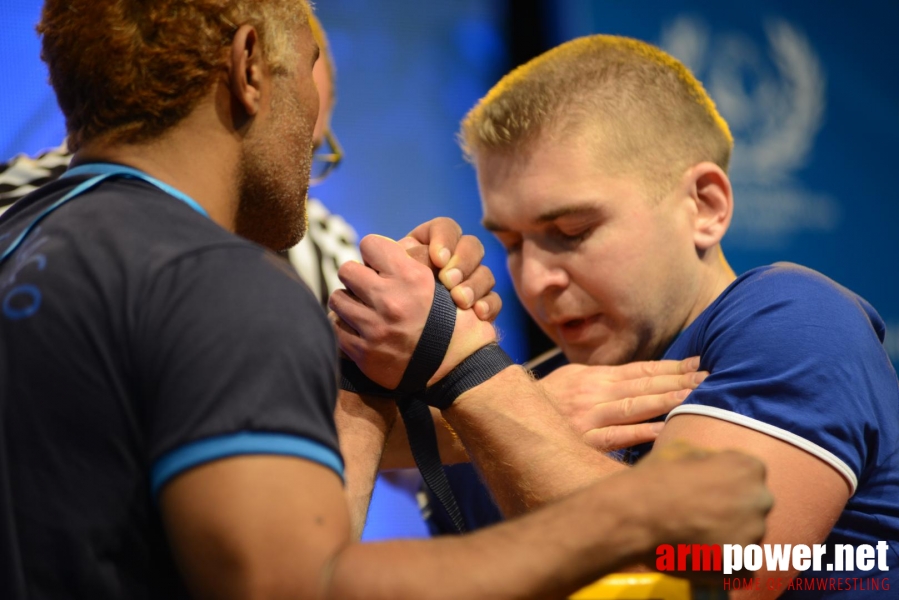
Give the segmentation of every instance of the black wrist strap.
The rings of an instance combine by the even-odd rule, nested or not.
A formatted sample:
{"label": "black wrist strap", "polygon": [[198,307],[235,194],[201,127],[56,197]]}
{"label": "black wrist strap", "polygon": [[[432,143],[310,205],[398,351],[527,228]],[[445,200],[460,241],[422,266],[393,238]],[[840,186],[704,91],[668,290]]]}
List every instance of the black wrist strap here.
{"label": "black wrist strap", "polygon": [[466,526],[459,507],[442,466],[434,423],[429,406],[423,402],[419,396],[413,394],[397,400],[400,413],[406,428],[411,453],[424,481],[452,522],[457,532],[461,534],[466,531]]}
{"label": "black wrist strap", "polygon": [[448,290],[440,281],[435,280],[434,298],[423,330],[401,380],[396,389],[399,393],[410,393],[423,391],[444,360],[455,327],[456,307]]}
{"label": "black wrist strap", "polygon": [[447,375],[426,390],[424,399],[427,404],[442,410],[448,409],[462,393],[486,381],[514,363],[498,344],[492,343],[482,348],[469,356],[458,365]]}
{"label": "black wrist strap", "polygon": [[340,388],[344,390],[359,394],[392,398],[396,397],[396,391],[385,388],[370,380],[353,361],[347,358],[340,358]]}
{"label": "black wrist strap", "polygon": [[455,324],[456,307],[449,292],[439,281],[435,281],[434,298],[425,325],[401,380],[396,389],[390,390],[372,381],[350,359],[341,359],[341,389],[361,394],[397,398],[409,393],[425,391],[427,383],[441,365],[452,337]]}

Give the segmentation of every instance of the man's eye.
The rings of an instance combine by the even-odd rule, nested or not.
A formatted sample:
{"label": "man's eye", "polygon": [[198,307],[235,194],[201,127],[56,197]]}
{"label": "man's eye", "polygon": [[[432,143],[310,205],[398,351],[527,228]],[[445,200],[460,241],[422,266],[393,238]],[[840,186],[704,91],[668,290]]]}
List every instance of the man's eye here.
{"label": "man's eye", "polygon": [[580,242],[587,238],[592,233],[593,229],[591,226],[590,227],[572,232],[567,232],[560,229],[555,232],[555,237],[560,241],[567,244],[575,244]]}
{"label": "man's eye", "polygon": [[518,236],[507,235],[501,234],[497,234],[496,237],[507,253],[514,253],[521,249],[521,238]]}

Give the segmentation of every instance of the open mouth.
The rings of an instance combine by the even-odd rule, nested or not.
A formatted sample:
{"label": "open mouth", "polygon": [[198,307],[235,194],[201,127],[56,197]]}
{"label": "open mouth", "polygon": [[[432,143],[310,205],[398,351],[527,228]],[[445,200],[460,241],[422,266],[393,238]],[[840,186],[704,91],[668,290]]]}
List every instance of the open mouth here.
{"label": "open mouth", "polygon": [[577,337],[583,334],[589,327],[600,319],[600,315],[594,315],[589,317],[573,319],[564,322],[559,326],[562,333],[566,338]]}

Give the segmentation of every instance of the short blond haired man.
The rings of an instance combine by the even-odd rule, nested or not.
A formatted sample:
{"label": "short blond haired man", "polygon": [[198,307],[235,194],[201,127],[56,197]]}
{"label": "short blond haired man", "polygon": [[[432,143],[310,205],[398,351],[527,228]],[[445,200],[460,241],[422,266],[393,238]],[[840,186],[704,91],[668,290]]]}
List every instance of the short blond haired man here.
{"label": "short blond haired man", "polygon": [[[709,377],[670,416],[654,447],[663,448],[679,437],[712,447],[745,449],[767,464],[776,501],[765,543],[870,545],[889,540],[883,559],[890,572],[846,568],[838,577],[889,576],[899,565],[899,397],[896,375],[882,346],[884,322],[864,300],[817,273],[786,263],[755,269],[737,277],[724,258],[720,243],[730,224],[734,202],[727,169],[733,142],[729,130],[702,86],[683,65],[654,46],[632,39],[598,34],[563,44],[508,74],[465,117],[459,137],[477,170],[485,226],[504,244],[515,289],[530,314],[573,364],[552,374],[560,408],[581,434],[589,429],[591,402],[577,390],[591,373],[585,365],[616,365],[640,360],[681,359],[698,354]],[[793,565],[779,572],[761,571],[762,579],[797,575]],[[784,586],[744,593],[754,597],[776,597]],[[632,448],[631,461],[648,452],[648,447]],[[856,589],[853,598],[872,593]]]}

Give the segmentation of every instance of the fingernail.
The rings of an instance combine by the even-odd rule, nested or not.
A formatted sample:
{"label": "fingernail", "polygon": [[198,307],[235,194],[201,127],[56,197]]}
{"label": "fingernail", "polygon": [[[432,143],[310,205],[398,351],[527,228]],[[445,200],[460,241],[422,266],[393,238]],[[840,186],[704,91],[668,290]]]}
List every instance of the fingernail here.
{"label": "fingernail", "polygon": [[680,400],[684,400],[690,394],[690,390],[681,390],[675,394],[675,397]]}
{"label": "fingernail", "polygon": [[687,364],[688,368],[695,370],[699,368],[700,364],[700,357],[696,356],[689,359]]}
{"label": "fingernail", "polygon": [[451,251],[447,248],[443,248],[437,253],[442,263],[441,266],[445,266],[451,257]]}
{"label": "fingernail", "polygon": [[489,306],[486,302],[481,300],[476,303],[474,307],[475,312],[478,317],[482,319],[488,315],[489,311]]}
{"label": "fingernail", "polygon": [[451,289],[455,287],[461,283],[463,276],[460,270],[455,268],[449,270],[445,272],[442,278],[443,281],[446,286]]}
{"label": "fingernail", "polygon": [[693,382],[697,385],[701,384],[708,376],[710,373],[703,371],[702,372],[698,372],[693,375]]}
{"label": "fingernail", "polygon": [[666,423],[662,422],[655,422],[650,425],[650,427],[651,431],[655,434],[659,434],[663,429]]}
{"label": "fingernail", "polygon": [[473,291],[467,287],[459,287],[457,293],[461,295],[463,300],[463,307],[467,308],[470,307],[474,299]]}

